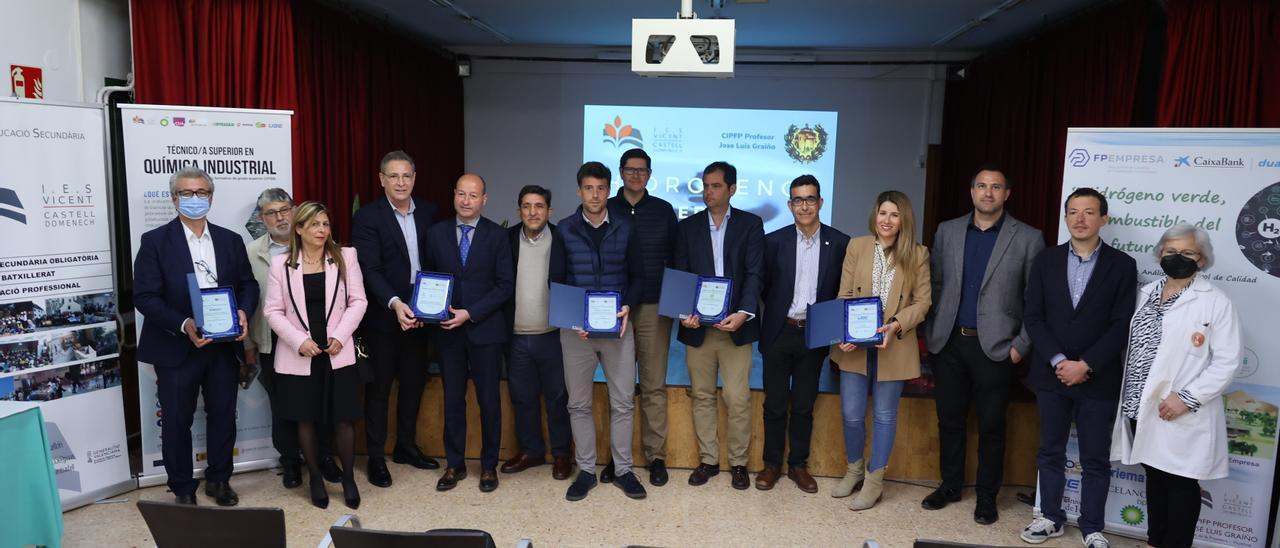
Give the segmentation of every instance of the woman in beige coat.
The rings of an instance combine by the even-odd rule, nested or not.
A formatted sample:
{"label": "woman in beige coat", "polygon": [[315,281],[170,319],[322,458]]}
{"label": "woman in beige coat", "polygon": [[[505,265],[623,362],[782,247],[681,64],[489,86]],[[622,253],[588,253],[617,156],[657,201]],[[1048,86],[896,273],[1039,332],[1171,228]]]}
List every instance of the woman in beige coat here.
{"label": "woman in beige coat", "polygon": [[[905,382],[920,375],[919,347],[916,328],[922,323],[931,304],[930,274],[927,248],[916,242],[914,213],[909,198],[899,191],[885,191],[878,196],[868,221],[871,234],[850,240],[845,256],[839,294],[839,298],[879,297],[883,305],[884,325],[877,330],[885,336],[882,344],[868,347],[845,343],[832,347],[831,358],[840,368],[840,388],[848,471],[832,492],[835,497],[850,496],[861,482],[863,486],[849,506],[855,511],[872,507],[881,497],[883,476],[894,442],[899,399]],[[873,403],[872,452],[864,473],[865,422],[869,392]]]}

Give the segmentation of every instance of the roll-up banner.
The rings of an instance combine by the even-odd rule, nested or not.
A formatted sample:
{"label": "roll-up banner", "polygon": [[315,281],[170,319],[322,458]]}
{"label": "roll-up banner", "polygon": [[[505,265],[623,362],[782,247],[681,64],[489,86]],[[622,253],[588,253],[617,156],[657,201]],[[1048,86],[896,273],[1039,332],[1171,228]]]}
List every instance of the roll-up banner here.
{"label": "roll-up banner", "polygon": [[[255,214],[257,196],[266,188],[279,187],[292,193],[291,144],[291,111],[146,105],[121,105],[129,213],[131,257],[136,256],[141,235],[170,221],[177,215],[169,194],[169,176],[190,164],[209,172],[216,186],[209,222],[240,233],[247,244],[264,232]],[[246,390],[239,390],[234,458],[236,472],[271,467],[278,455],[271,444],[271,417],[267,394],[256,381]],[[158,402],[153,364],[139,362],[139,371],[143,469],[140,485],[156,485],[165,481],[161,444],[162,411]],[[198,403],[192,435],[194,458],[197,474],[205,467],[205,418],[202,403]],[[139,335],[145,318],[138,313],[136,327]]]}
{"label": "roll-up banner", "polygon": [[[1233,303],[1243,327],[1243,352],[1236,378],[1216,404],[1225,406],[1229,478],[1201,482],[1201,511],[1196,533],[1196,546],[1260,547],[1265,545],[1276,460],[1278,407],[1280,403],[1280,339],[1276,337],[1274,314],[1280,307],[1280,129],[1069,129],[1061,200],[1078,187],[1093,187],[1108,198],[1110,221],[1100,232],[1104,242],[1136,258],[1140,284],[1163,277],[1153,251],[1165,230],[1184,222],[1207,230],[1214,250],[1215,264],[1199,275],[1224,291]],[[1113,464],[1106,514],[1107,530],[1145,539],[1147,525],[1146,477],[1142,467]],[[1064,507],[1073,520],[1079,509],[1080,476],[1075,435],[1068,445]],[[1065,224],[1059,226],[1060,241],[1066,242],[1070,236]]]}
{"label": "roll-up banner", "polygon": [[84,505],[137,487],[129,468],[119,362],[120,341],[115,282],[113,276],[112,225],[106,163],[104,112],[101,106],[0,99],[0,366],[0,400],[40,402],[63,510]]}

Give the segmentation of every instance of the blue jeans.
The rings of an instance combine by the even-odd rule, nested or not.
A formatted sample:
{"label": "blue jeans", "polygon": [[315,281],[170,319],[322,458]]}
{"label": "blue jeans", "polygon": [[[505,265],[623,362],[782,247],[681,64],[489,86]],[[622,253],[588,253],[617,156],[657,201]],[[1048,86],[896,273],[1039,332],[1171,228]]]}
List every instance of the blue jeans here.
{"label": "blue jeans", "polygon": [[867,470],[874,471],[887,466],[894,443],[899,402],[905,381],[874,381],[868,388],[869,378],[876,377],[876,350],[868,349],[867,375],[842,371],[840,375],[840,390],[845,442],[848,462],[853,463],[863,458],[866,436],[866,418],[868,394],[871,393],[873,402],[873,420],[872,451]]}

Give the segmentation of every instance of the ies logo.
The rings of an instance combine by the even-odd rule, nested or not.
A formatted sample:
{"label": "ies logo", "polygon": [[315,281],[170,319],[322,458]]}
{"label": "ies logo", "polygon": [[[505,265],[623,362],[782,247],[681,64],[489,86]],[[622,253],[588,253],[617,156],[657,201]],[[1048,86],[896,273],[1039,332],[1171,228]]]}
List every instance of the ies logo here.
{"label": "ies logo", "polygon": [[644,148],[643,137],[640,131],[631,125],[624,125],[620,117],[616,116],[612,124],[606,123],[603,130],[603,138],[602,142],[612,144],[617,148],[626,145],[632,146],[638,148]]}
{"label": "ies logo", "polygon": [[12,189],[0,187],[0,217],[8,218],[23,224],[27,224],[27,218],[23,210],[22,204],[16,192]]}
{"label": "ies logo", "polygon": [[810,163],[819,159],[825,151],[828,143],[828,134],[820,123],[811,128],[807,124],[802,128],[795,125],[791,125],[784,138],[786,153],[796,161],[802,163]]}

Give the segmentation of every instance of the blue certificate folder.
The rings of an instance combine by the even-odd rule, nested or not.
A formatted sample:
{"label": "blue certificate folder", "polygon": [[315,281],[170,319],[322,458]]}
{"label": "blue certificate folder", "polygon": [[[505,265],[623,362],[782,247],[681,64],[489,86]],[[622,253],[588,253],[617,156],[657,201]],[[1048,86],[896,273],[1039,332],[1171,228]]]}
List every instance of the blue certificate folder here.
{"label": "blue certificate folder", "polygon": [[[216,340],[233,339],[240,336],[241,332],[234,292],[231,287],[221,287],[201,289],[194,273],[187,273],[188,288],[192,307],[192,316],[198,331],[202,337]],[[207,299],[212,299],[216,301],[225,301],[226,305],[218,308],[219,318],[208,318],[220,325],[213,331],[206,330],[205,304]]]}
{"label": "blue certificate folder", "polygon": [[[548,323],[553,327],[578,331],[586,331],[586,308],[588,291],[578,287],[555,283],[550,283]],[[588,338],[619,338],[619,331],[607,332],[594,332],[588,331]]]}
{"label": "blue certificate folder", "polygon": [[883,335],[879,333],[870,339],[848,340],[848,311],[850,305],[861,306],[874,304],[876,308],[876,327],[882,325],[882,308],[877,297],[851,299],[836,299],[812,304],[807,307],[805,330],[807,348],[812,349],[847,342],[862,344],[879,344],[883,339]]}
{"label": "blue certificate folder", "polygon": [[722,282],[729,284],[724,296],[725,306],[717,317],[700,317],[700,324],[711,324],[720,322],[730,313],[728,302],[732,293],[732,280],[727,278],[704,277],[699,275],[678,270],[667,268],[664,271],[660,296],[658,314],[680,320],[687,318],[694,314],[700,293],[701,284],[703,280]]}
{"label": "blue certificate folder", "polygon": [[[416,276],[410,306],[415,317],[426,322],[440,322],[449,319],[450,315],[449,308],[452,299],[453,281],[452,275],[432,272],[418,272]],[[444,294],[440,296],[442,284]],[[443,298],[442,305],[439,298]],[[432,309],[427,311],[424,307]]]}

